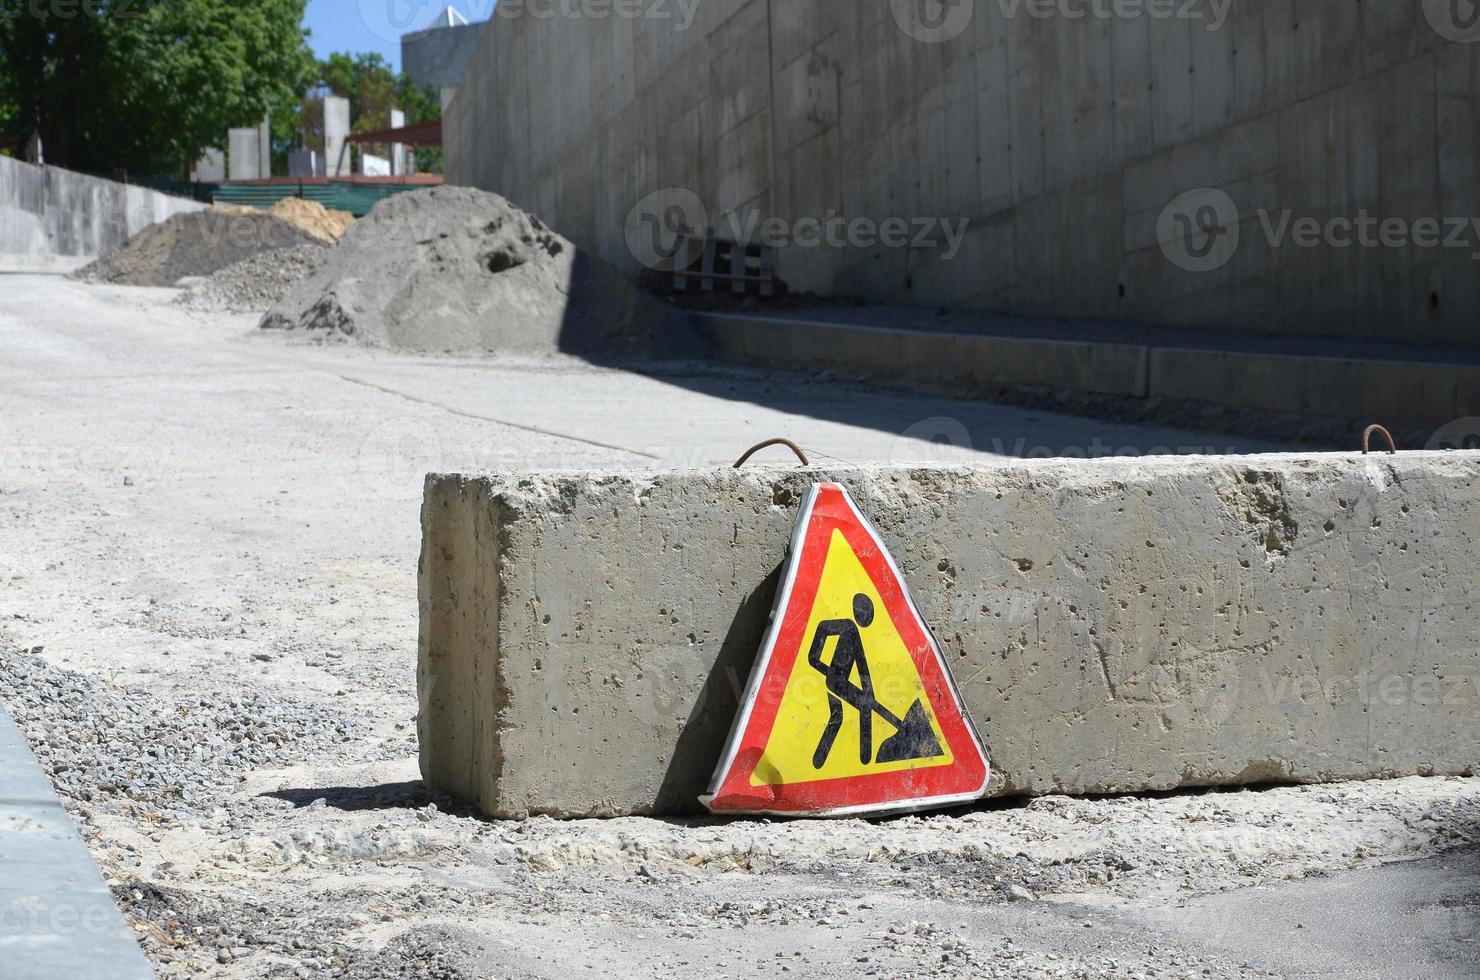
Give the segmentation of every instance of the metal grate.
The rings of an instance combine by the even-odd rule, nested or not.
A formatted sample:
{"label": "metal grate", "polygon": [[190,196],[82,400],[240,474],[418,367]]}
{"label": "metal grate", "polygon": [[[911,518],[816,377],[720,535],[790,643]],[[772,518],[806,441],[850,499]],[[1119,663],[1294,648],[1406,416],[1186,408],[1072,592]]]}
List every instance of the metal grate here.
{"label": "metal grate", "polygon": [[738,295],[754,294],[763,297],[773,297],[776,292],[774,250],[767,245],[738,243],[718,239],[684,236],[679,239],[674,265],[674,289],[682,293],[693,289],[706,293],[727,290]]}

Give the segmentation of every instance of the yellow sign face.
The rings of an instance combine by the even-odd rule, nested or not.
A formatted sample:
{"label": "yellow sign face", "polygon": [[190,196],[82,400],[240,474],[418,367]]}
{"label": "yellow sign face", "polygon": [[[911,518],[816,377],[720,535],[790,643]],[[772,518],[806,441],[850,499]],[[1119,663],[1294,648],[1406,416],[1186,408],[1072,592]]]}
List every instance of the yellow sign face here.
{"label": "yellow sign face", "polygon": [[839,483],[818,483],[808,492],[798,514],[772,615],[728,742],[702,803],[714,813],[820,817],[872,815],[970,802],[984,796],[991,775],[986,751],[969,718],[943,652],[914,603],[902,575],[877,532]]}
{"label": "yellow sign face", "polygon": [[845,536],[833,529],[812,609],[767,743],[750,776],[750,786],[759,787],[874,775],[950,765],[954,759],[907,645],[887,612],[889,608]]}

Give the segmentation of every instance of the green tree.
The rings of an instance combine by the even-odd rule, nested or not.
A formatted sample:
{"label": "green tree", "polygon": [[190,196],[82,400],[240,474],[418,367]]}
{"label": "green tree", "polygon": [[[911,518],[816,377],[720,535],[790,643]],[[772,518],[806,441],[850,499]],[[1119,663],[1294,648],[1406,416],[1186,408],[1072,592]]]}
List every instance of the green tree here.
{"label": "green tree", "polygon": [[205,147],[222,145],[228,127],[256,125],[268,112],[275,139],[290,139],[296,129],[299,100],[317,73],[301,24],[305,0],[0,0],[0,107],[10,106],[2,125],[13,146],[22,148],[33,132],[40,132],[47,161],[83,171],[180,176]]}

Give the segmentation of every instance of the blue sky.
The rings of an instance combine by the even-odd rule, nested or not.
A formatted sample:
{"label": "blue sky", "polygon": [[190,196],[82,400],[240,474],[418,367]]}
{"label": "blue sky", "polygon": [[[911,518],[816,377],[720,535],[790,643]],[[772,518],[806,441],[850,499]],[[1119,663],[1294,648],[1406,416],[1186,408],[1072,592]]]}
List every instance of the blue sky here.
{"label": "blue sky", "polygon": [[309,0],[303,23],[311,32],[309,42],[316,55],[322,58],[333,52],[346,51],[355,52],[370,51],[379,52],[398,72],[400,68],[399,35],[422,28],[448,5],[460,10],[470,21],[486,20],[491,13],[494,0]]}

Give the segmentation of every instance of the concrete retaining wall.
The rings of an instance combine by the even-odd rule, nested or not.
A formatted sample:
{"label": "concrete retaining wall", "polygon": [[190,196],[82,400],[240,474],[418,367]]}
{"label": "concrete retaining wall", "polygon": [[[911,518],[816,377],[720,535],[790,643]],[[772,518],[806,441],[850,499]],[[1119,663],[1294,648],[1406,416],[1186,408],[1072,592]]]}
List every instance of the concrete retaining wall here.
{"label": "concrete retaining wall", "polygon": [[422,771],[429,784],[475,802],[491,816],[693,812],[715,764],[761,638],[800,496],[815,479],[842,481],[882,534],[947,655],[994,762],[994,794],[1088,793],[1472,771],[1480,754],[1480,454],[1445,455],[1182,458],[1033,463],[961,470],[733,471],[640,476],[430,476],[423,511],[419,728]]}
{"label": "concrete retaining wall", "polygon": [[1094,337],[1033,336],[1030,328],[1005,324],[998,334],[893,329],[824,320],[697,312],[692,319],[722,358],[761,365],[835,370],[849,376],[911,384],[942,385],[971,394],[995,386],[1044,388],[1142,399],[1159,398],[1350,422],[1354,432],[1375,421],[1428,433],[1455,419],[1480,416],[1480,359],[1464,348],[1465,360],[1429,353],[1423,358],[1398,352],[1385,357],[1313,341],[1302,354],[1251,349],[1209,349],[1147,341],[1110,342]]}
{"label": "concrete retaining wall", "polygon": [[[779,273],[798,289],[887,301],[1227,329],[1476,344],[1480,278],[1474,274],[1480,212],[1480,44],[1447,40],[1445,1],[1352,4],[1351,0],[1089,4],[975,2],[948,5],[944,31],[923,31],[913,11],[942,6],[913,0],[725,0],[636,6],[650,17],[537,17],[498,7],[445,119],[447,180],[495,190],[536,212],[579,245],[630,271],[638,268],[625,243],[629,217],[649,193],[676,187],[693,191],[711,225],[733,211],[748,219],[967,219],[969,231],[954,259],[935,247],[786,248],[779,257]],[[1234,210],[1217,216],[1240,240],[1207,271],[1194,271],[1203,239],[1178,239],[1178,217],[1197,223],[1203,199],[1172,202],[1201,187],[1217,189]],[[1294,221],[1374,218],[1365,246],[1342,234],[1310,248],[1296,242]],[[1454,248],[1438,244],[1420,220],[1459,222]],[[1402,232],[1395,247],[1380,244],[1375,223],[1390,218]],[[1065,17],[1055,11],[1113,7],[1137,15]]]}
{"label": "concrete retaining wall", "polygon": [[0,270],[63,271],[81,266],[150,225],[180,213],[200,210],[205,206],[197,202],[48,166],[35,166],[0,155]]}

